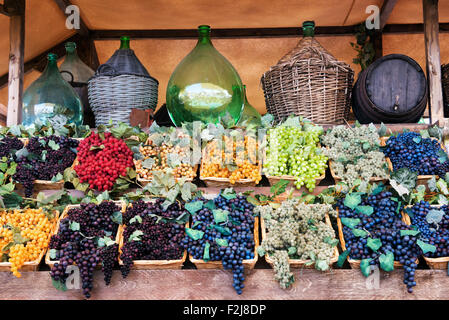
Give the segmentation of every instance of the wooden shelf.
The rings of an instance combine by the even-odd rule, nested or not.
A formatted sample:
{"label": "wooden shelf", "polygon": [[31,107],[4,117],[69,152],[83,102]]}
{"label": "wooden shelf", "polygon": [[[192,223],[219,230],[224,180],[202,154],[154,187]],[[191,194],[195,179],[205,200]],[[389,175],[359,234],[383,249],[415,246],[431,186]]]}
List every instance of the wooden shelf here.
{"label": "wooden shelf", "polygon": [[[366,279],[359,270],[333,270],[327,273],[322,273],[315,270],[294,270],[296,281],[290,290],[281,290],[271,269],[255,269],[248,274],[245,281],[245,287],[242,295],[237,295],[232,286],[232,276],[229,271],[215,270],[157,270],[147,271],[141,270],[131,271],[127,279],[122,279],[120,271],[114,271],[110,286],[105,285],[101,274],[96,274],[91,299],[131,299],[164,300],[168,299],[189,300],[218,300],[222,299],[237,300],[259,300],[270,299],[293,300],[361,300],[372,299],[381,300],[404,299],[428,299],[432,300],[449,299],[449,292],[446,288],[449,284],[449,278],[446,271],[416,270],[416,280],[417,284],[412,295],[408,293],[402,281],[403,277],[403,270],[396,270],[390,273],[380,272],[379,289],[366,289]],[[0,293],[0,299],[21,299],[28,300],[45,299],[52,300],[56,299],[77,300],[84,299],[81,290],[68,290],[64,292],[56,290],[52,285],[49,272],[42,271],[38,272],[23,272],[20,279],[16,278],[10,274],[5,272],[0,273],[0,282],[2,286]]]}

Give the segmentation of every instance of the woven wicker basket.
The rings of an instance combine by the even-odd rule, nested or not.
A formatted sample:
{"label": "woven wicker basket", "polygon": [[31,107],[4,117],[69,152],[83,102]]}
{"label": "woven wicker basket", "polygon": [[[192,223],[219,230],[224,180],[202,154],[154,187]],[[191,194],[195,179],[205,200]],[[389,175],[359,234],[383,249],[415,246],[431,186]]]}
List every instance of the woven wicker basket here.
{"label": "woven wicker basket", "polygon": [[[33,261],[28,261],[24,263],[22,267],[17,271],[21,272],[32,271],[37,271],[37,270],[42,259],[48,250],[48,248],[43,250],[42,250],[38,257],[38,258]],[[48,234],[49,238],[53,234],[59,220],[59,211],[55,210],[54,213],[54,217],[52,223],[52,229],[50,233]],[[0,272],[10,272],[11,264],[10,262],[0,262]]]}
{"label": "woven wicker basket", "polygon": [[155,109],[157,105],[158,93],[158,81],[149,75],[148,71],[144,67],[131,49],[122,49],[116,51],[112,57],[104,64],[99,67],[95,74],[88,82],[88,93],[89,103],[94,113],[96,126],[103,124],[108,124],[111,119],[114,125],[119,122],[130,123],[129,117],[132,109]]}
{"label": "woven wicker basket", "polygon": [[[346,245],[343,234],[343,226],[341,222],[341,220],[338,214],[338,208],[336,209],[337,213],[337,221],[338,231],[341,247],[344,253],[345,250],[346,252]],[[352,269],[356,269],[360,268],[361,260],[359,260],[351,259],[349,255],[347,257],[347,261],[348,261]],[[394,268],[403,268],[403,264],[397,261],[394,261]],[[407,221],[406,216],[402,213],[401,212],[402,217],[402,221],[408,225]],[[418,263],[418,259],[417,258],[416,263]]]}
{"label": "woven wicker basket", "polygon": [[[417,178],[416,184],[419,185],[425,185],[427,189],[428,187],[428,181],[434,177],[434,175],[418,175]],[[380,137],[381,141],[380,146],[386,146],[386,143],[389,138],[390,137]],[[393,171],[393,165],[389,157],[386,157],[386,160],[388,164],[391,171]],[[444,143],[440,142],[440,143],[442,150],[447,153],[446,147],[445,147]],[[431,139],[438,140],[437,138],[431,137]]]}
{"label": "woven wicker basket", "polygon": [[[429,267],[431,269],[443,270],[447,270],[448,269],[449,257],[430,258],[426,257],[423,254],[423,257],[426,263]],[[406,224],[411,225],[411,220],[409,215],[404,212],[402,213],[405,219]],[[431,205],[431,208],[438,208],[441,206],[439,205]],[[406,206],[406,208],[412,207],[410,206]]]}
{"label": "woven wicker basket", "polygon": [[312,121],[319,124],[332,123],[343,123],[349,114],[354,72],[348,64],[338,61],[328,52],[312,37],[304,37],[295,48],[282,58],[264,74],[261,79],[267,110],[279,122],[291,115],[303,116]]}
{"label": "woven wicker basket", "polygon": [[[245,270],[250,270],[254,269],[254,267],[258,259],[257,248],[259,245],[259,218],[256,216],[254,224],[254,239],[255,243],[254,250],[254,259],[243,260],[242,264],[243,264]],[[195,265],[197,269],[223,269],[222,261],[211,261],[205,262],[204,260],[194,259],[189,253],[189,260]]]}
{"label": "woven wicker basket", "polygon": [[[312,260],[307,260],[291,259],[289,258],[288,260],[290,268],[304,268],[311,269],[315,268],[315,264],[306,265],[306,263],[310,262]],[[262,239],[262,243],[267,237],[267,233],[265,221],[261,216],[261,225]],[[339,254],[337,246],[334,249],[334,254],[330,261],[330,266],[331,266],[338,261]],[[265,254],[265,259],[268,264],[273,268],[274,264],[274,262],[272,258],[267,254]],[[332,225],[329,217],[327,213],[325,216],[325,220],[326,224],[330,226],[332,229]]]}
{"label": "woven wicker basket", "polygon": [[[81,206],[79,205],[69,205],[67,206],[66,206],[62,214],[60,215],[55,228],[54,227],[52,235],[57,235],[59,230],[60,223],[62,219],[66,218],[70,209],[77,208]],[[53,268],[54,264],[59,263],[59,260],[52,260],[50,257],[50,250],[47,250],[47,252],[45,256],[45,264],[46,264],[51,268]],[[125,202],[121,201],[112,201],[115,203],[119,206],[121,207],[121,212],[124,213],[126,208],[126,206]],[[115,241],[118,245],[119,243],[119,234],[118,230]],[[98,264],[96,268],[101,270],[101,264]]]}

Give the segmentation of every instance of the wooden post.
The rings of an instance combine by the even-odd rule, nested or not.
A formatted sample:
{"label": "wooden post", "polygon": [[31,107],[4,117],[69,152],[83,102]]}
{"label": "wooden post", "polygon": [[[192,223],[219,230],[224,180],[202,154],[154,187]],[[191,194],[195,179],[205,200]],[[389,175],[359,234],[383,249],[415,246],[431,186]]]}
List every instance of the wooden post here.
{"label": "wooden post", "polygon": [[25,0],[18,0],[20,10],[10,17],[10,44],[9,67],[9,76],[8,83],[9,87],[8,94],[8,103],[7,126],[9,126],[21,123],[22,113],[23,82],[24,72],[24,53],[25,31]]}
{"label": "wooden post", "polygon": [[446,121],[444,118],[444,112],[443,97],[441,79],[441,69],[440,56],[439,35],[438,8],[438,0],[423,0],[423,11],[424,33],[425,40],[426,60],[427,75],[429,95],[430,120],[432,124],[438,121],[440,126],[446,126]]}

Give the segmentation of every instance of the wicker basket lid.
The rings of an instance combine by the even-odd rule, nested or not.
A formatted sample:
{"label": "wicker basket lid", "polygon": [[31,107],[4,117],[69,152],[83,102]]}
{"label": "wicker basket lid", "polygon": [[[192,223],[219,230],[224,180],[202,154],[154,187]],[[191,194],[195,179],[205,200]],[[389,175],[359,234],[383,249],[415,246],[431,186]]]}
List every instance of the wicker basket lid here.
{"label": "wicker basket lid", "polygon": [[329,68],[335,67],[347,72],[351,71],[350,66],[344,62],[338,60],[330,53],[313,37],[304,37],[298,42],[297,46],[280,59],[277,64],[271,67],[266,73],[268,73],[274,69],[279,69],[290,68],[296,65],[306,64],[307,65],[318,65]]}
{"label": "wicker basket lid", "polygon": [[147,70],[139,60],[132,49],[118,49],[109,59],[106,63],[100,65],[95,74],[92,78],[103,76],[108,76],[113,77],[121,75],[132,75],[136,76],[152,78],[157,81],[157,80],[150,76],[149,72]]}

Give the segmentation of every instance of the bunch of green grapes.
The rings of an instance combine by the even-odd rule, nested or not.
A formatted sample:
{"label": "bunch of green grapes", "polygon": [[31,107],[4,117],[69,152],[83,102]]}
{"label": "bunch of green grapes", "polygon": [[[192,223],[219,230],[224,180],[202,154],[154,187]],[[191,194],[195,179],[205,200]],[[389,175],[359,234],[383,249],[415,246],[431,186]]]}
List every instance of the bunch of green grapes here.
{"label": "bunch of green grapes", "polygon": [[320,136],[323,132],[321,127],[309,124],[309,126],[292,126],[282,125],[268,130],[266,154],[266,160],[264,164],[264,169],[267,174],[271,176],[277,176],[288,175],[296,178],[295,185],[298,189],[305,185],[311,192],[315,187],[315,179],[323,175],[327,167],[327,162],[328,158],[323,154],[321,149],[318,145]]}

